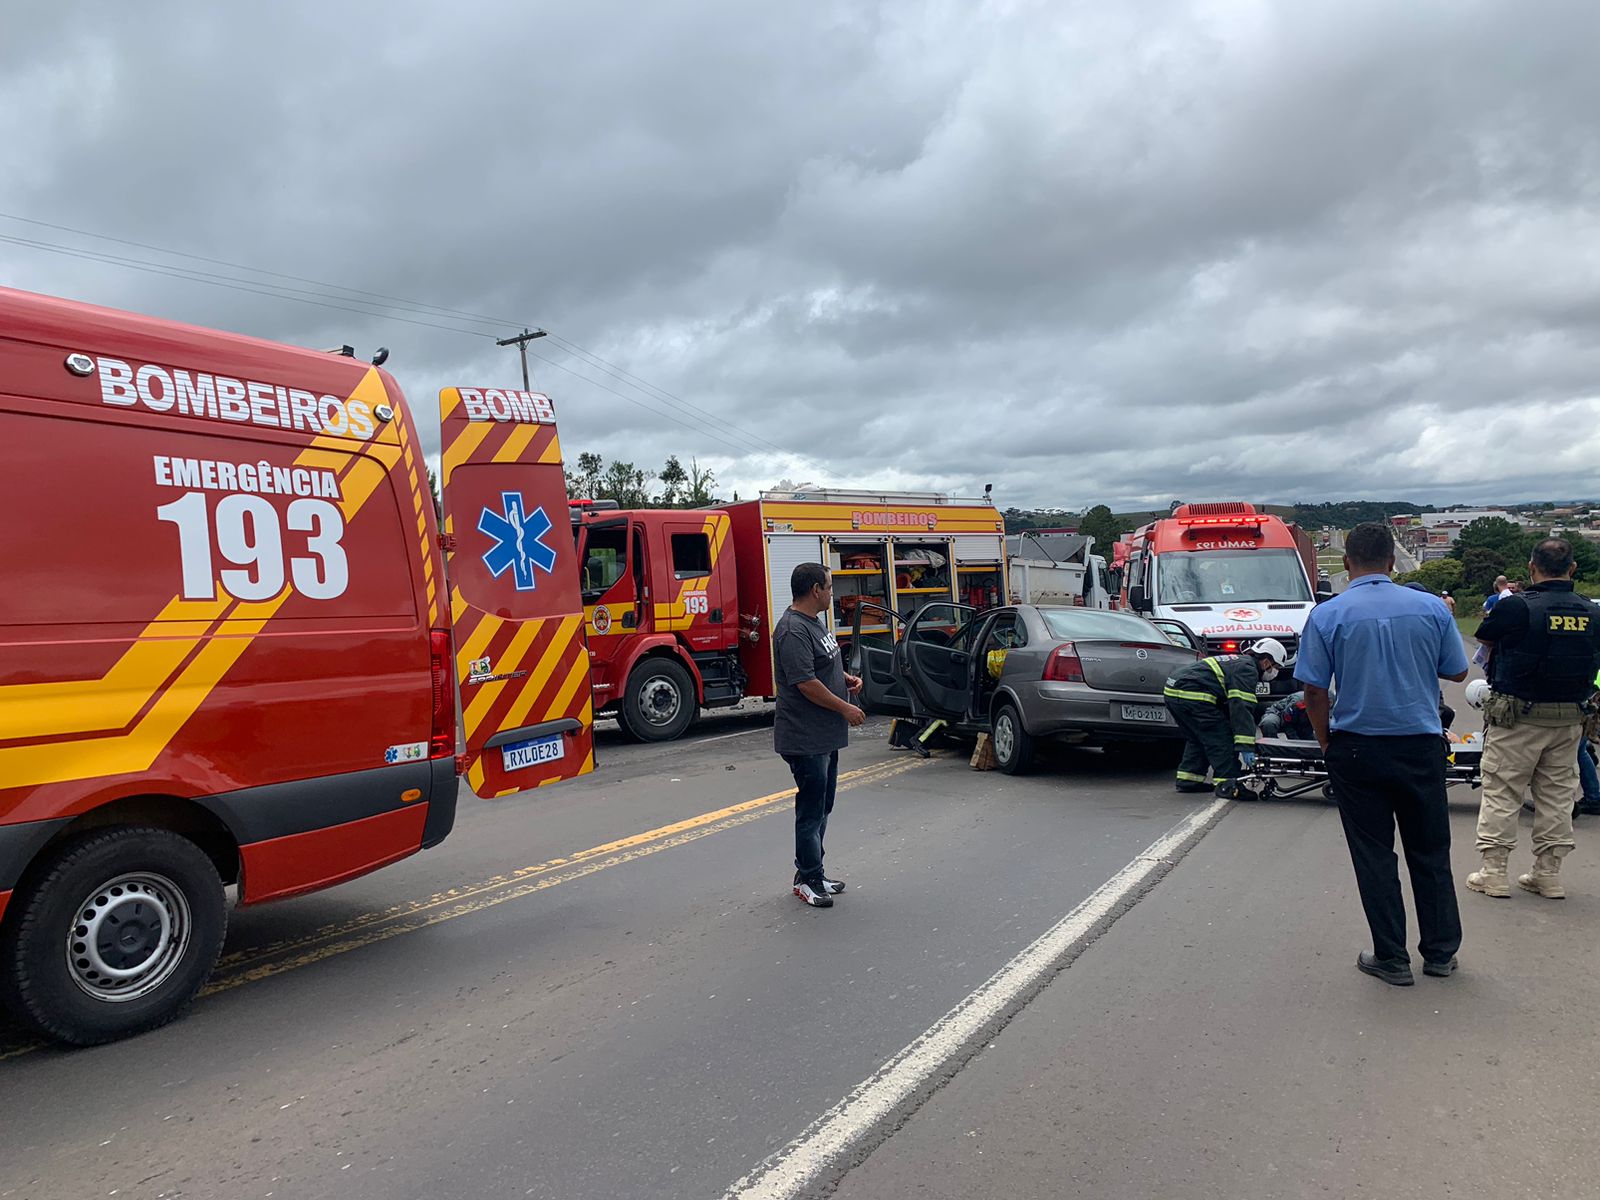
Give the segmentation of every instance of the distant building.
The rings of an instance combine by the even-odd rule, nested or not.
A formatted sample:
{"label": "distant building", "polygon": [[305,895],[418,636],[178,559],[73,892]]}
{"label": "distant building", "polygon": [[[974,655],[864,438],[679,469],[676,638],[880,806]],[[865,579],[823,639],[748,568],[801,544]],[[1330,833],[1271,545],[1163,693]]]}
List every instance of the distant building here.
{"label": "distant building", "polygon": [[1447,512],[1425,513],[1421,516],[1422,525],[1431,529],[1438,526],[1453,525],[1459,528],[1478,520],[1489,518],[1499,518],[1519,525],[1528,524],[1523,518],[1516,514],[1503,510],[1459,510]]}

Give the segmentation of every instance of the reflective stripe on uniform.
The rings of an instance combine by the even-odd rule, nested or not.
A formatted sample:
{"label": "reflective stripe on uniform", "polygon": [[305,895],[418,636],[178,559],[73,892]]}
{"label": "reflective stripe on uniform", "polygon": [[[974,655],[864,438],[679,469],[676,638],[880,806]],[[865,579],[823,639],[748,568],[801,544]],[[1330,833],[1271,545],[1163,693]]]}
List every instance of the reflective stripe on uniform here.
{"label": "reflective stripe on uniform", "polygon": [[1163,690],[1166,697],[1193,701],[1210,704],[1220,704],[1219,698],[1213,695],[1168,687]]}
{"label": "reflective stripe on uniform", "polygon": [[1185,782],[1205,782],[1205,775],[1186,771],[1180,769],[1176,773],[1177,780]]}
{"label": "reflective stripe on uniform", "polygon": [[1203,660],[1211,669],[1216,676],[1219,685],[1225,686],[1225,681],[1223,669],[1216,658],[1208,658]]}
{"label": "reflective stripe on uniform", "polygon": [[1256,744],[1256,740],[1254,736],[1246,735],[1235,735],[1234,740],[1236,745],[1248,746],[1253,748]]}
{"label": "reflective stripe on uniform", "polygon": [[1236,689],[1229,689],[1227,692],[1227,698],[1239,700],[1243,702],[1253,704],[1257,702],[1257,695]]}

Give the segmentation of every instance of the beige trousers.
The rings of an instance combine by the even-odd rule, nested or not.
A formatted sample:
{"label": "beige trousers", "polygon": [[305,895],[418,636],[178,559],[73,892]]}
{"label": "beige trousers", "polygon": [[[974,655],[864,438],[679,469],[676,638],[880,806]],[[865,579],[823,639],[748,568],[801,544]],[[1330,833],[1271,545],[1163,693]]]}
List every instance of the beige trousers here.
{"label": "beige trousers", "polygon": [[1551,726],[1521,722],[1511,727],[1487,726],[1482,764],[1483,788],[1476,843],[1479,851],[1495,848],[1514,849],[1517,842],[1519,817],[1525,793],[1531,788],[1534,801],[1533,848],[1536,854],[1552,850],[1569,850],[1574,846],[1572,811],[1580,796],[1577,756],[1581,724]]}

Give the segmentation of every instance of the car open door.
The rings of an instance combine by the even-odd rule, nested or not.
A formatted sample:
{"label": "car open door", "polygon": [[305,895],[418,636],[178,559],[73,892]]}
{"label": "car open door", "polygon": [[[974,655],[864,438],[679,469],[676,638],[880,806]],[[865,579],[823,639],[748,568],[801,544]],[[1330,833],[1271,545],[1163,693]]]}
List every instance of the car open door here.
{"label": "car open door", "polygon": [[971,653],[968,643],[972,620],[978,611],[970,606],[938,601],[926,605],[912,618],[895,650],[896,671],[905,681],[913,698],[916,715],[956,722],[964,720],[972,701],[973,682]]}
{"label": "car open door", "polygon": [[[906,621],[884,606],[862,602],[856,605],[852,625],[849,670],[864,681],[858,704],[867,712],[884,715],[909,716],[913,711],[913,704],[904,679],[896,673],[894,665],[895,644],[904,636]],[[862,633],[863,627],[881,626],[888,627],[888,633]]]}
{"label": "car open door", "polygon": [[500,796],[587,773],[594,768],[590,671],[577,559],[553,407],[547,396],[525,392],[447,388],[440,393],[447,577],[454,625],[454,654],[471,788],[482,798]]}

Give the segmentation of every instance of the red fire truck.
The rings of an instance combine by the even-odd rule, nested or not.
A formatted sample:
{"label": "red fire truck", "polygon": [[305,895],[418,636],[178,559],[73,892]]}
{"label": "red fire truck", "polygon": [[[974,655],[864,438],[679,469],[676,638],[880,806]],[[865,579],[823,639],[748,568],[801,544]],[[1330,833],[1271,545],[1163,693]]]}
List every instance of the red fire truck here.
{"label": "red fire truck", "polygon": [[[770,631],[790,601],[790,573],[802,562],[817,562],[832,567],[836,591],[828,628],[844,643],[854,636],[893,639],[892,625],[938,599],[986,608],[1004,602],[1008,592],[1001,517],[988,499],[955,499],[942,494],[806,491],[763,494],[760,499],[713,509],[620,511],[580,502],[572,509],[597,711],[615,714],[626,733],[639,740],[663,741],[681,736],[701,709],[734,705],[744,698],[775,696]],[[880,623],[856,626],[868,604]]]}
{"label": "red fire truck", "polygon": [[[1144,615],[1181,621],[1203,640],[1210,653],[1233,653],[1260,637],[1274,637],[1293,653],[1312,607],[1325,591],[1317,583],[1315,550],[1304,531],[1278,517],[1242,502],[1180,504],[1169,517],[1156,520],[1132,533],[1122,580],[1121,605]],[[1283,672],[1272,685],[1262,684],[1263,693],[1282,694],[1295,690],[1291,672]]]}
{"label": "red fire truck", "polygon": [[[544,396],[453,388],[442,394],[447,516],[455,532],[448,586],[416,425],[396,382],[376,364],[0,288],[0,438],[15,502],[0,529],[6,587],[0,591],[0,999],[38,1033],[85,1045],[168,1022],[195,996],[217,959],[227,919],[226,885],[247,905],[337,884],[439,843],[453,827],[459,769],[482,796],[538,785],[592,769],[589,675],[554,415]],[[458,759],[457,679],[467,739]]]}

